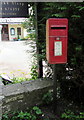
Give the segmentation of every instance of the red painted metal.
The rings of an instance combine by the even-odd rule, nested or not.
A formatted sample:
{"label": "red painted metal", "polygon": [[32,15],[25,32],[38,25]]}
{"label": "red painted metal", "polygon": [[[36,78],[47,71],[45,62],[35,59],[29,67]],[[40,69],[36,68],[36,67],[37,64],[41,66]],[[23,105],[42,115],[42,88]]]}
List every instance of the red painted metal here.
{"label": "red painted metal", "polygon": [[52,64],[60,64],[67,63],[67,49],[68,33],[68,19],[64,18],[51,18],[47,20],[46,27],[46,57],[49,63]]}

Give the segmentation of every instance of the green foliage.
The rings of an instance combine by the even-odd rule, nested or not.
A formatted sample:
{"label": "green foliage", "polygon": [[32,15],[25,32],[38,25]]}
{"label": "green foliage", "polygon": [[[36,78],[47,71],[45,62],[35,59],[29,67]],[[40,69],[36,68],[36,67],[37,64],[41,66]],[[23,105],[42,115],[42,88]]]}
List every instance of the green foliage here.
{"label": "green foliage", "polygon": [[[65,88],[65,80],[67,83],[67,79],[65,79],[66,75],[66,70],[65,68],[63,72],[60,72],[59,78],[58,80],[62,86],[61,88],[63,93],[63,90],[67,91],[66,88],[67,86],[68,91],[72,93],[70,93],[70,98],[73,98],[75,94],[75,93],[79,93],[78,89],[82,89],[80,90],[81,92],[83,88],[84,90],[84,61],[83,63],[84,59],[84,2],[76,2],[78,3],[70,2],[44,2],[40,3],[37,3],[37,15],[38,33],[38,42],[36,39],[36,41],[38,48],[38,56],[37,54],[38,59],[42,60],[46,60],[46,56],[45,52],[46,46],[45,47],[46,37],[46,20],[49,18],[68,18],[69,22],[69,33],[68,55],[68,62],[69,68],[70,68],[73,70],[72,74],[68,83],[70,82],[70,84],[68,84]],[[30,26],[34,25],[35,28],[35,22],[36,24],[35,18],[35,4],[31,4],[33,8],[33,12],[34,14],[31,14],[30,20],[34,24],[31,24],[31,22],[29,22]],[[79,95],[79,96],[83,98],[83,100],[81,99],[83,102],[84,100],[84,94],[82,91],[81,93],[83,94]],[[75,97],[76,101],[78,100],[77,95]],[[26,25],[26,26],[30,27],[27,25]],[[73,90],[74,92],[74,93],[72,92]],[[66,68],[66,65],[65,66]],[[51,68],[52,70],[52,67]]]}
{"label": "green foliage", "polygon": [[84,112],[76,113],[75,113],[70,110],[66,111],[61,115],[61,119],[62,118],[66,120],[81,120],[79,119],[83,120],[84,118]]}
{"label": "green foliage", "polygon": [[29,78],[21,77],[14,77],[11,79],[15,85],[15,83],[20,83],[25,81],[29,81],[30,79]]}
{"label": "green foliage", "polygon": [[[31,78],[21,77],[13,77],[11,80],[14,82],[10,83],[7,81],[5,81],[5,85],[9,84],[13,84],[20,83],[25,81],[36,80],[38,76],[38,66],[36,65],[34,64],[36,63],[33,63],[34,65],[32,65],[31,71],[30,76],[31,74]],[[24,72],[23,71],[23,73],[24,73]]]}
{"label": "green foliage", "polygon": [[[68,18],[69,22],[69,33],[68,55],[68,62],[69,68],[73,68],[71,69],[73,70],[69,81],[66,80],[68,79],[65,79],[66,75],[66,70],[67,69],[63,70],[63,75],[61,71],[58,80],[62,86],[61,89],[62,89],[61,94],[65,88],[67,93],[67,94],[66,95],[65,92],[64,93],[66,96],[67,98],[67,95],[68,94],[72,99],[74,96],[76,101],[80,99],[81,99],[81,103],[83,101],[84,103],[84,93],[81,91],[84,90],[84,61],[83,63],[84,59],[84,43],[83,38],[84,40],[84,32],[83,34],[84,28],[84,2],[78,3],[69,3],[71,2],[61,3],[57,2],[51,3],[51,2],[49,3],[42,3],[41,6],[39,2],[38,5],[39,7],[39,4],[41,9],[42,10],[38,11],[39,22],[38,20],[39,26],[38,24],[39,32],[39,37],[40,41],[44,42],[45,44],[45,40],[46,24],[46,20],[49,18]],[[71,83],[66,85],[67,89],[65,87],[65,82],[62,81],[64,81],[69,82]],[[81,92],[79,94],[79,88]],[[41,25],[43,27],[40,27],[40,23]],[[70,94],[67,92],[68,90]],[[74,93],[78,93],[78,95],[76,94]],[[79,97],[76,96],[80,95],[79,96]],[[45,27],[45,32],[44,30]],[[75,92],[72,92],[73,91]]]}
{"label": "green foliage", "polygon": [[19,34],[17,38],[20,39],[20,38]]}
{"label": "green foliage", "polygon": [[38,71],[37,73],[38,66],[37,65],[33,65],[31,69],[31,74],[30,72],[31,78],[32,80],[36,80],[38,76]]}
{"label": "green foliage", "polygon": [[36,65],[32,65],[31,71],[30,76],[31,74],[31,78],[19,77],[14,77],[11,79],[13,82],[13,84],[18,83],[20,83],[26,81],[32,80],[36,80],[38,76],[38,66]]}
{"label": "green foliage", "polygon": [[40,110],[39,107],[35,106],[34,105],[33,109],[35,113],[35,114],[40,115],[42,114],[41,108]]}
{"label": "green foliage", "polygon": [[70,17],[76,18],[80,18],[80,16],[78,15],[73,15]]}
{"label": "green foliage", "polygon": [[25,113],[21,111],[17,116],[17,118],[22,119],[26,119],[31,120],[31,114],[26,112]]}
{"label": "green foliage", "polygon": [[[50,118],[46,117],[47,118],[41,117],[44,115],[40,108],[36,106],[35,105],[32,109],[27,112],[19,111],[21,112],[17,111],[13,112],[9,112],[4,114],[3,115],[1,120],[52,120]],[[55,119],[58,120],[83,120],[84,118],[84,112],[79,112],[81,111],[77,112],[76,111],[74,112],[70,110],[65,110],[65,112],[61,114],[58,118]]]}
{"label": "green foliage", "polygon": [[42,115],[42,112],[40,108],[36,106],[35,105],[32,109],[27,112],[22,112],[24,111],[18,112],[11,112],[7,113],[2,116],[2,120],[39,120]]}
{"label": "green foliage", "polygon": [[35,35],[36,37],[35,33],[29,33],[27,36],[27,38],[31,40],[35,40]]}
{"label": "green foliage", "polygon": [[50,104],[52,102],[53,98],[52,92],[49,91],[48,93],[47,91],[46,95],[45,93],[42,99],[43,103],[46,104]]}

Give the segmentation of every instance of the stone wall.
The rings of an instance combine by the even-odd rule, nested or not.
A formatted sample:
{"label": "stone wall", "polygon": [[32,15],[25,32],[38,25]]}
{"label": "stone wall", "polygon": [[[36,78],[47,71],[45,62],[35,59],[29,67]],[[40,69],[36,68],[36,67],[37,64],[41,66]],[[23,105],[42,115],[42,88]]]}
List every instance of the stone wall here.
{"label": "stone wall", "polygon": [[36,80],[32,81],[26,81],[21,83],[9,85],[4,86],[3,84],[2,89],[2,112],[4,113],[10,111],[22,110],[26,110],[30,107],[40,104],[41,104],[43,95],[44,94],[50,89],[52,88],[52,84],[53,84],[52,80]]}

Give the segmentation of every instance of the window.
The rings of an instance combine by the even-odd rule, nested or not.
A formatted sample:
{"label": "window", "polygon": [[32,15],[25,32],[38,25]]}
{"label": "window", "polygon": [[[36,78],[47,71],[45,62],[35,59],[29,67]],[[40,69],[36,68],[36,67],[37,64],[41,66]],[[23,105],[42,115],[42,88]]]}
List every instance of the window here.
{"label": "window", "polygon": [[10,30],[11,35],[15,35],[15,30],[16,29],[12,28]]}
{"label": "window", "polygon": [[21,28],[19,26],[17,29],[17,35],[21,35]]}

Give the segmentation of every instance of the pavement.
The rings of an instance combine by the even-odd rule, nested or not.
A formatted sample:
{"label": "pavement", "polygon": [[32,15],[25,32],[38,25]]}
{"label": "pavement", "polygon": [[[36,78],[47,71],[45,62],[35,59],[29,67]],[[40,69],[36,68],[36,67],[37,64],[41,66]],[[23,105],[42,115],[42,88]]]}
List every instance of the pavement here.
{"label": "pavement", "polygon": [[5,41],[5,42],[3,41],[1,42],[0,43],[0,74],[5,74],[9,76],[10,77],[25,77],[29,78],[31,77],[30,72],[31,72],[31,68],[33,60],[33,55],[32,50],[34,50],[31,46],[31,45],[35,46],[35,43],[32,41]]}

